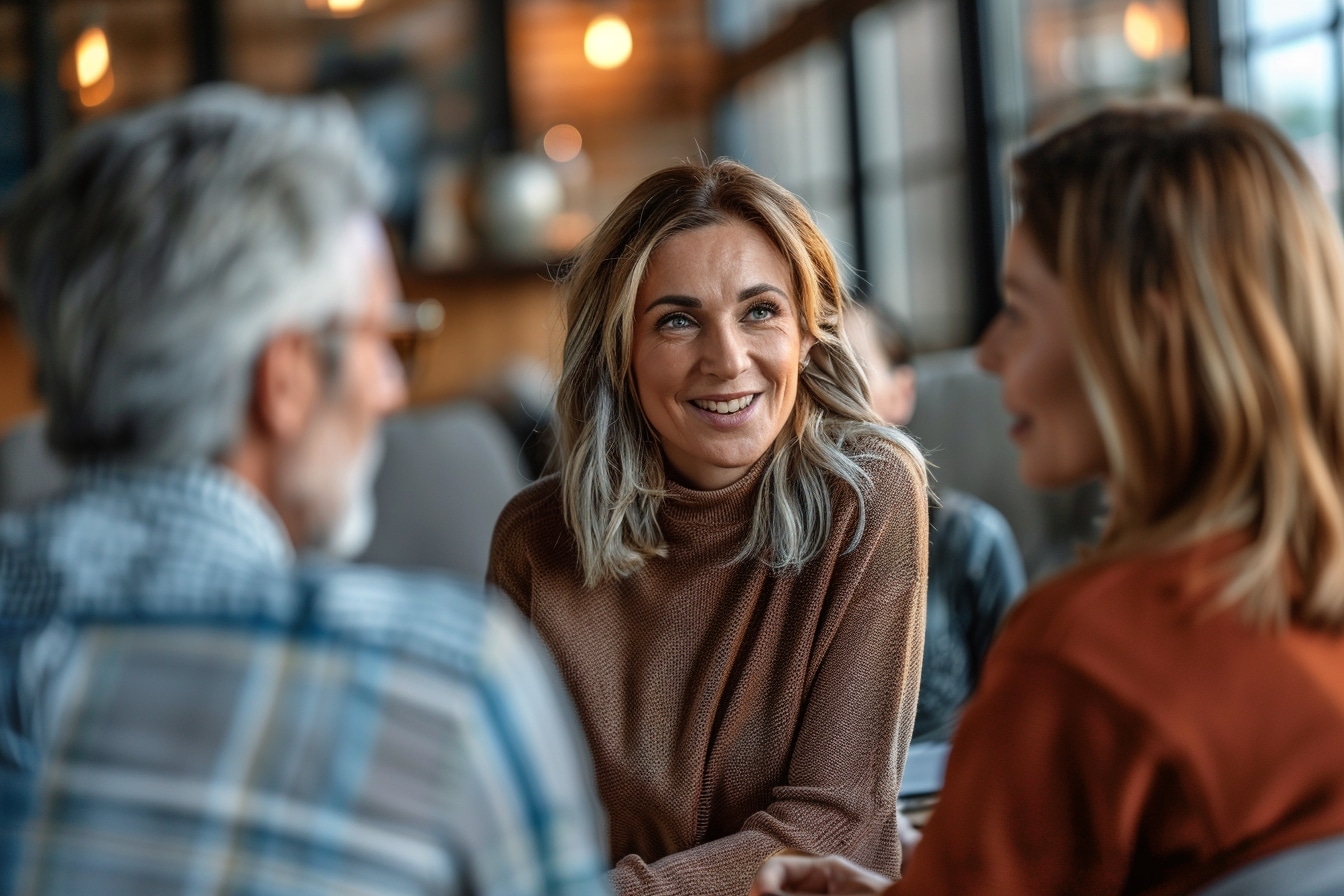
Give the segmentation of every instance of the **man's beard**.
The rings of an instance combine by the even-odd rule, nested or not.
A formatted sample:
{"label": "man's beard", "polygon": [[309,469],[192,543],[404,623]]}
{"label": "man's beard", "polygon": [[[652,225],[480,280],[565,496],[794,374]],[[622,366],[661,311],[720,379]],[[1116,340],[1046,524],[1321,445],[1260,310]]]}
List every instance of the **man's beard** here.
{"label": "man's beard", "polygon": [[383,440],[381,432],[376,432],[368,440],[351,465],[348,476],[348,488],[344,511],[318,544],[313,545],[314,550],[338,559],[352,559],[360,555],[367,547],[374,533],[377,515],[374,486],[383,456]]}
{"label": "man's beard", "polygon": [[347,461],[340,448],[344,440],[334,415],[318,420],[285,464],[282,476],[284,496],[288,506],[298,509],[302,519],[304,542],[299,548],[340,559],[353,559],[366,548],[373,535],[376,517],[374,486],[383,455],[383,439],[376,429]]}

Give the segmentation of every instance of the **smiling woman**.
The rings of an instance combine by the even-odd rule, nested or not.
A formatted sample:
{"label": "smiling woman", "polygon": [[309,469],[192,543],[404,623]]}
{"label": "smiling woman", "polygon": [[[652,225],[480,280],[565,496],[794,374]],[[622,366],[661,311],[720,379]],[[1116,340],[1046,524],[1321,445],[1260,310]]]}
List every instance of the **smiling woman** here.
{"label": "smiling woman", "polygon": [[672,237],[655,252],[636,299],[633,344],[633,371],[639,402],[651,427],[659,434],[671,475],[698,489],[726,487],[741,478],[778,437],[794,407],[802,361],[816,340],[802,331],[792,300],[791,275],[786,261],[758,228],[738,220],[695,229]]}
{"label": "smiling woman", "polygon": [[584,245],[565,282],[569,329],[557,402],[559,471],[520,494],[500,517],[492,550],[490,578],[528,615],[557,658],[585,725],[610,823],[614,889],[620,894],[745,892],[759,862],[782,849],[838,850],[893,871],[897,865],[895,795],[912,728],[923,634],[928,515],[923,463],[914,445],[872,411],[863,374],[840,327],[847,300],[833,253],[799,201],[782,188],[735,162],[721,160],[709,165],[682,165],[653,174],[627,197]]}

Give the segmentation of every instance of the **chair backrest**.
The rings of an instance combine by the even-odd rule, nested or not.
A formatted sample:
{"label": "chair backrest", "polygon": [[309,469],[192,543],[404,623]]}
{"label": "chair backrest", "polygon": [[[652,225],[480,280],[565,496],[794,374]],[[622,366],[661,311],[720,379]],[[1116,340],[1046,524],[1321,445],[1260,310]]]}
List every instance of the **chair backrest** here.
{"label": "chair backrest", "polygon": [[1230,873],[1197,892],[1194,896],[1344,896],[1344,834],[1282,851]]}
{"label": "chair backrest", "polygon": [[1017,452],[1008,435],[1010,420],[999,399],[999,384],[975,365],[971,348],[919,355],[915,360],[918,389],[918,405],[907,429],[927,451],[935,487],[958,489],[976,496],[996,507],[1007,519],[1018,542],[1029,578],[1034,580],[1074,560],[1077,545],[1095,539],[1101,496],[1100,487],[1088,485],[1065,491],[1047,493],[1031,490],[1017,478]]}
{"label": "chair backrest", "polygon": [[376,519],[374,535],[359,561],[397,567],[448,569],[477,582],[484,579],[495,522],[508,501],[527,483],[520,467],[520,445],[495,413],[476,401],[463,401],[401,413],[384,422],[384,458],[375,486]]}
{"label": "chair backrest", "polygon": [[16,421],[0,440],[0,511],[21,509],[55,496],[64,489],[69,477],[69,471],[45,443],[45,418],[39,414]]}

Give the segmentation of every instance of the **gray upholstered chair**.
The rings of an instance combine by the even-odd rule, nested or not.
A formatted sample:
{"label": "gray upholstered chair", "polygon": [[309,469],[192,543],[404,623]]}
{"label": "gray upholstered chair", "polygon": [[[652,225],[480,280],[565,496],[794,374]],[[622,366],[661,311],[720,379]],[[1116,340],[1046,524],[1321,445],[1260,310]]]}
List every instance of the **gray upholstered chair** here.
{"label": "gray upholstered chair", "polygon": [[22,509],[54,496],[64,488],[69,478],[67,469],[48,447],[45,440],[45,419],[40,414],[16,420],[0,440],[0,511]]}
{"label": "gray upholstered chair", "polygon": [[1073,561],[1077,545],[1095,538],[1101,498],[1100,487],[1086,486],[1062,492],[1044,493],[1031,490],[1017,478],[1017,452],[1008,435],[1010,420],[1000,401],[998,381],[976,367],[971,348],[919,355],[915,360],[919,398],[908,430],[927,451],[935,488],[954,488],[976,496],[995,506],[1006,517],[1017,539],[1029,578],[1034,580]]}
{"label": "gray upholstered chair", "polygon": [[1285,850],[1230,873],[1197,892],[1194,896],[1344,896],[1344,834]]}
{"label": "gray upholstered chair", "polygon": [[484,578],[494,525],[505,504],[527,483],[520,462],[520,445],[495,413],[476,401],[463,401],[405,412],[388,419],[383,426],[384,457],[375,487],[377,518],[372,538],[360,561],[392,566],[448,569],[478,582]]}

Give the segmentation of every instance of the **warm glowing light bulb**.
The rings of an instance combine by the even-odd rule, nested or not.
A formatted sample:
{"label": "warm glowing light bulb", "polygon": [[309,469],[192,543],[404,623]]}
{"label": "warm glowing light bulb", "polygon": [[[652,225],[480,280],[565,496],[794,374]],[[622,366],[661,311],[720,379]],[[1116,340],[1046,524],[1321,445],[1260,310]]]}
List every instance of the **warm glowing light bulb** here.
{"label": "warm glowing light bulb", "polygon": [[1155,11],[1161,26],[1163,38],[1163,50],[1167,55],[1184,52],[1188,48],[1189,32],[1187,18],[1183,9],[1171,2],[1163,2],[1158,5]]}
{"label": "warm glowing light bulb", "polygon": [[81,86],[79,90],[80,101],[86,108],[92,108],[100,105],[112,96],[115,85],[115,80],[113,74],[109,68],[104,77],[90,86]]}
{"label": "warm glowing light bulb", "polygon": [[613,14],[604,14],[596,17],[589,23],[584,40],[584,50],[587,61],[595,67],[603,69],[615,69],[624,64],[631,56],[633,45],[632,37],[629,27],[621,17]]}
{"label": "warm glowing light bulb", "polygon": [[333,14],[350,14],[358,11],[364,6],[365,0],[328,0],[328,7]]}
{"label": "warm glowing light bulb", "polygon": [[1127,7],[1124,14],[1123,28],[1126,42],[1135,55],[1146,61],[1153,61],[1163,54],[1164,47],[1162,22],[1157,11],[1147,3],[1138,0],[1134,0]]}
{"label": "warm glowing light bulb", "polygon": [[110,51],[105,32],[100,28],[95,26],[87,29],[78,38],[75,49],[77,82],[81,88],[89,88],[96,84],[108,73],[110,66]]}
{"label": "warm glowing light bulb", "polygon": [[548,130],[543,138],[543,147],[547,156],[555,162],[562,163],[571,161],[578,156],[582,148],[582,135],[574,126],[566,124],[557,124]]}

